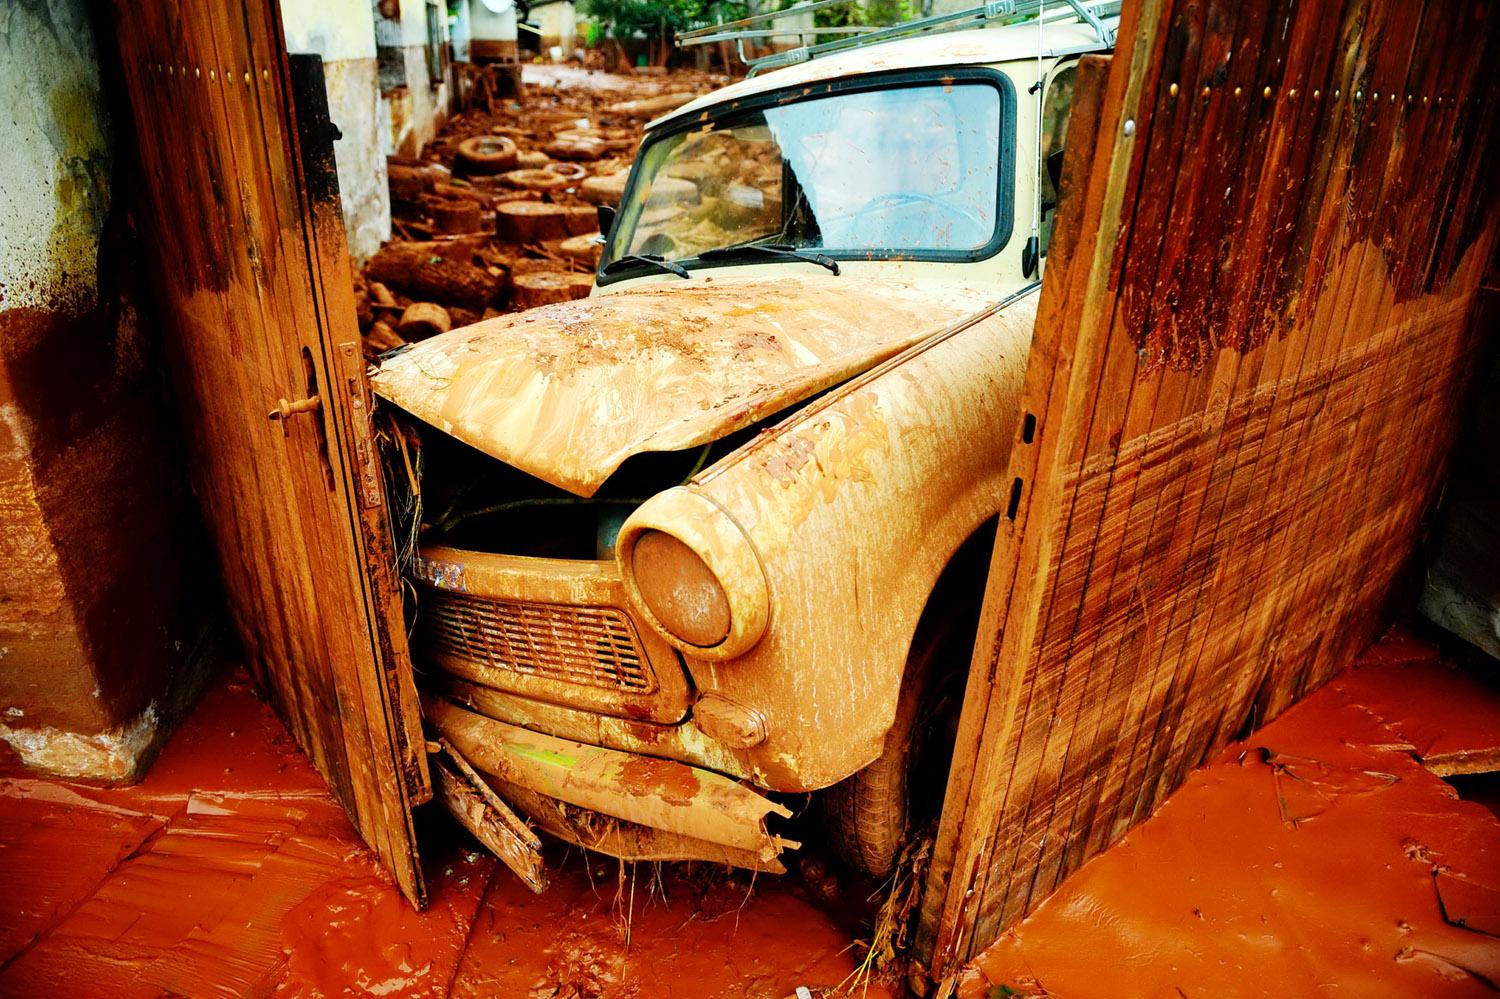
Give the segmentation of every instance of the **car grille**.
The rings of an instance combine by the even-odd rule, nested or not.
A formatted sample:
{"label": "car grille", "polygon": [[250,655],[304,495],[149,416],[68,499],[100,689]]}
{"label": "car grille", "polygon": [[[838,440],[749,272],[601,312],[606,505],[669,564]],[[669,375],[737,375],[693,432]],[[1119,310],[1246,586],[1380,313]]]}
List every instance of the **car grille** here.
{"label": "car grille", "polygon": [[656,678],[641,647],[635,628],[624,612],[615,608],[504,601],[445,591],[430,591],[426,604],[427,631],[433,650],[484,666],[510,670],[519,674],[628,693],[652,693],[657,687]]}

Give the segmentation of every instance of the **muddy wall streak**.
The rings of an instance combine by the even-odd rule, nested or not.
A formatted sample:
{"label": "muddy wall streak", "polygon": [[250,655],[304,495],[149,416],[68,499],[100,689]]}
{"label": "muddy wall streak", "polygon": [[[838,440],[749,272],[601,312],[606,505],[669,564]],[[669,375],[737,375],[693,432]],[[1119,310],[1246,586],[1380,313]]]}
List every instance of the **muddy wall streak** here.
{"label": "muddy wall streak", "polygon": [[30,765],[56,772],[113,779],[130,777],[155,744],[161,719],[171,716],[188,690],[203,617],[185,595],[192,590],[191,515],[176,439],[160,389],[150,321],[128,263],[136,254],[114,194],[114,142],[86,3],[76,0],[9,5],[0,16],[0,152],[0,558],[0,734]]}
{"label": "muddy wall streak", "polygon": [[[437,58],[446,37],[446,7],[433,9],[445,11],[438,19],[436,39],[429,34],[428,3],[402,3],[396,18],[378,17],[374,24],[382,99],[388,108],[391,144],[396,153],[414,157],[435,137],[437,130],[450,114],[452,98],[447,63]],[[441,73],[434,77],[429,59],[442,62]]]}

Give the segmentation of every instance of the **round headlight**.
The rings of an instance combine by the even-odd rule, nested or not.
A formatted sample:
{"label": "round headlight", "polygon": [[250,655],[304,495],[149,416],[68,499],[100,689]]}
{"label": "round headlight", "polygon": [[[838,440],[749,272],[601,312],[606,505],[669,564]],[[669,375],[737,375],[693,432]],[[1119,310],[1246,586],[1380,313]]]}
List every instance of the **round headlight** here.
{"label": "round headlight", "polygon": [[648,529],[635,542],[631,557],[632,576],[642,599],[662,626],[690,645],[706,648],[718,645],[730,634],[731,622],[730,603],[722,585],[712,570],[694,550],[677,538],[660,530]]}
{"label": "round headlight", "polygon": [[770,590],[765,570],[752,543],[739,523],[712,499],[679,485],[656,495],[637,508],[621,527],[615,552],[621,578],[634,613],[671,645],[692,658],[726,662],[744,655],[761,640],[769,624]]}

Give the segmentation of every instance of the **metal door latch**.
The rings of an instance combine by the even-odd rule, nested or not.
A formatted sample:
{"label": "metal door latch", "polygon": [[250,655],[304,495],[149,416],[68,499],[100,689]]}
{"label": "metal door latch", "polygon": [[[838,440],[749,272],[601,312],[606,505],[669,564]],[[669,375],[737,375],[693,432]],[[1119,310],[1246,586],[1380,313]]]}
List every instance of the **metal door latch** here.
{"label": "metal door latch", "polygon": [[283,397],[279,399],[276,408],[269,412],[268,419],[274,421],[281,421],[284,435],[289,436],[288,419],[297,414],[318,412],[321,408],[321,401],[319,395],[315,395],[294,401],[290,401]]}

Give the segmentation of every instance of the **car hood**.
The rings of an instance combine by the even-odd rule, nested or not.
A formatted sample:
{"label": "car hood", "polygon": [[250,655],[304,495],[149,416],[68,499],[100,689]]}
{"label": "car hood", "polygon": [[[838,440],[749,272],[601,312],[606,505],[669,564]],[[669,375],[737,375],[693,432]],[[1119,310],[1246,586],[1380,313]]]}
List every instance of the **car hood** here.
{"label": "car hood", "polygon": [[702,445],[749,425],[847,379],[989,304],[994,292],[940,284],[792,277],[771,280],[709,280],[641,285],[618,292],[495,318],[438,335],[383,360],[371,381],[376,394],[452,436],[527,473],[580,496],[590,496],[630,456],[645,451],[672,451]]}

